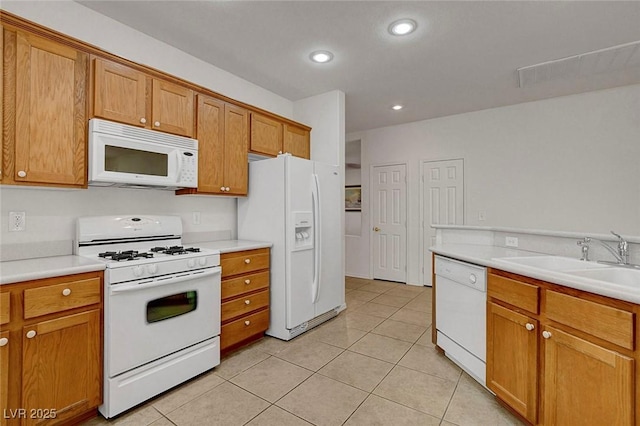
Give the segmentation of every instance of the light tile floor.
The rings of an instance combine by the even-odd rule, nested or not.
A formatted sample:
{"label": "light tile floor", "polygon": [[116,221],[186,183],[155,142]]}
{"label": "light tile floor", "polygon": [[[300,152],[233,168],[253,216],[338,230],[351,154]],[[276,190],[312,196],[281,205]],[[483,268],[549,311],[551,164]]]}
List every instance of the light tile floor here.
{"label": "light tile floor", "polygon": [[431,342],[431,289],[348,277],[346,281],[346,298],[348,309],[332,320],[288,342],[268,337],[224,359],[220,366],[109,421],[101,417],[85,422],[86,426],[107,425],[243,425],[436,425],[521,425],[519,421],[495,402],[491,394],[435,349]]}

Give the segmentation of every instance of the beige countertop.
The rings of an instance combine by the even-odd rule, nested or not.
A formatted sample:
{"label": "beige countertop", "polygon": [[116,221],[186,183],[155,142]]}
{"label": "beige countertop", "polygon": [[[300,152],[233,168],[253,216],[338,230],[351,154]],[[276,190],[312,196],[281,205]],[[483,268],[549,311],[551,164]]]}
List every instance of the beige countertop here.
{"label": "beige countertop", "polygon": [[602,281],[590,278],[582,277],[565,272],[561,272],[529,266],[515,264],[501,261],[500,258],[531,256],[542,256],[546,254],[495,246],[467,244],[438,244],[430,248],[430,251],[440,255],[525,276],[613,298],[640,304],[640,281],[634,286],[612,282]]}
{"label": "beige countertop", "polygon": [[220,240],[222,241],[201,242],[193,243],[194,246],[206,249],[218,250],[221,253],[225,253],[264,248],[268,248],[272,247],[272,243],[246,240]]}
{"label": "beige countertop", "polygon": [[[105,270],[105,263],[80,256],[72,255],[63,255],[1,262],[0,263],[0,285],[39,279],[96,271]],[[215,250],[225,253],[271,247],[272,243],[244,240],[222,240],[224,241],[201,242],[192,244],[198,247]]]}
{"label": "beige countertop", "polygon": [[101,262],[84,257],[72,255],[57,256],[0,262],[0,285],[45,278],[75,274],[88,272],[101,271],[105,269],[105,264]]}

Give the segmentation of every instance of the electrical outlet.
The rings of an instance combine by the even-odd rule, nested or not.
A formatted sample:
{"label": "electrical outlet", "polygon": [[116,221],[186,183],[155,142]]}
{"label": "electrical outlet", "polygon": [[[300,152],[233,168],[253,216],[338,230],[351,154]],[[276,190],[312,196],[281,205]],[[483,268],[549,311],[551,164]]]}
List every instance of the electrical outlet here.
{"label": "electrical outlet", "polygon": [[516,237],[506,237],[505,240],[505,245],[508,247],[518,247],[518,238]]}
{"label": "electrical outlet", "polygon": [[193,212],[192,218],[193,224],[198,225],[201,223],[201,216],[200,212]]}
{"label": "electrical outlet", "polygon": [[9,212],[9,231],[13,232],[24,231],[26,226],[26,212]]}

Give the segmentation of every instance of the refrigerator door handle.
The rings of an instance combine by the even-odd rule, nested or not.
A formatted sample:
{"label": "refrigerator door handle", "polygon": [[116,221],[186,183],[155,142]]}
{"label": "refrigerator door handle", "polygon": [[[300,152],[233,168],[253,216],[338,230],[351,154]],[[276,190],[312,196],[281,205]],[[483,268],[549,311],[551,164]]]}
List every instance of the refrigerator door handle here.
{"label": "refrigerator door handle", "polygon": [[314,271],[312,288],[313,292],[313,296],[312,303],[316,303],[319,297],[320,283],[320,228],[320,190],[319,183],[317,174],[313,174],[312,196],[313,208],[314,245]]}

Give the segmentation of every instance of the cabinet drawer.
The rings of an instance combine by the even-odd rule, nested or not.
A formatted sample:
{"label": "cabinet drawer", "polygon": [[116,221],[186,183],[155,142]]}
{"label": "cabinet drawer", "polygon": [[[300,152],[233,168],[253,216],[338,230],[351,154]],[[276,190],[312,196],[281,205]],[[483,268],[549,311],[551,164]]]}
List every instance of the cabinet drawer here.
{"label": "cabinet drawer", "polygon": [[101,280],[98,278],[89,279],[70,282],[24,290],[24,318],[26,319],[79,307],[100,303],[101,297]]}
{"label": "cabinet drawer", "polygon": [[231,322],[221,327],[221,349],[224,349],[258,334],[262,333],[269,327],[269,311],[268,309],[255,313]]}
{"label": "cabinet drawer", "polygon": [[535,314],[539,314],[539,287],[490,273],[488,275],[488,296],[502,301],[514,306]]}
{"label": "cabinet drawer", "polygon": [[9,323],[10,319],[10,293],[0,293],[0,324],[4,324]]}
{"label": "cabinet drawer", "polygon": [[587,333],[627,349],[634,350],[634,314],[630,312],[553,291],[547,290],[545,308],[546,314],[549,319]]}
{"label": "cabinet drawer", "polygon": [[269,291],[266,290],[261,292],[242,297],[223,303],[221,307],[221,320],[223,323],[226,321],[237,317],[260,309],[269,306]]}
{"label": "cabinet drawer", "polygon": [[269,249],[261,249],[257,250],[223,254],[221,257],[222,277],[226,277],[270,268],[270,262]]}
{"label": "cabinet drawer", "polygon": [[240,276],[236,278],[228,279],[223,280],[221,284],[221,299],[223,300],[260,289],[269,287],[269,271]]}

